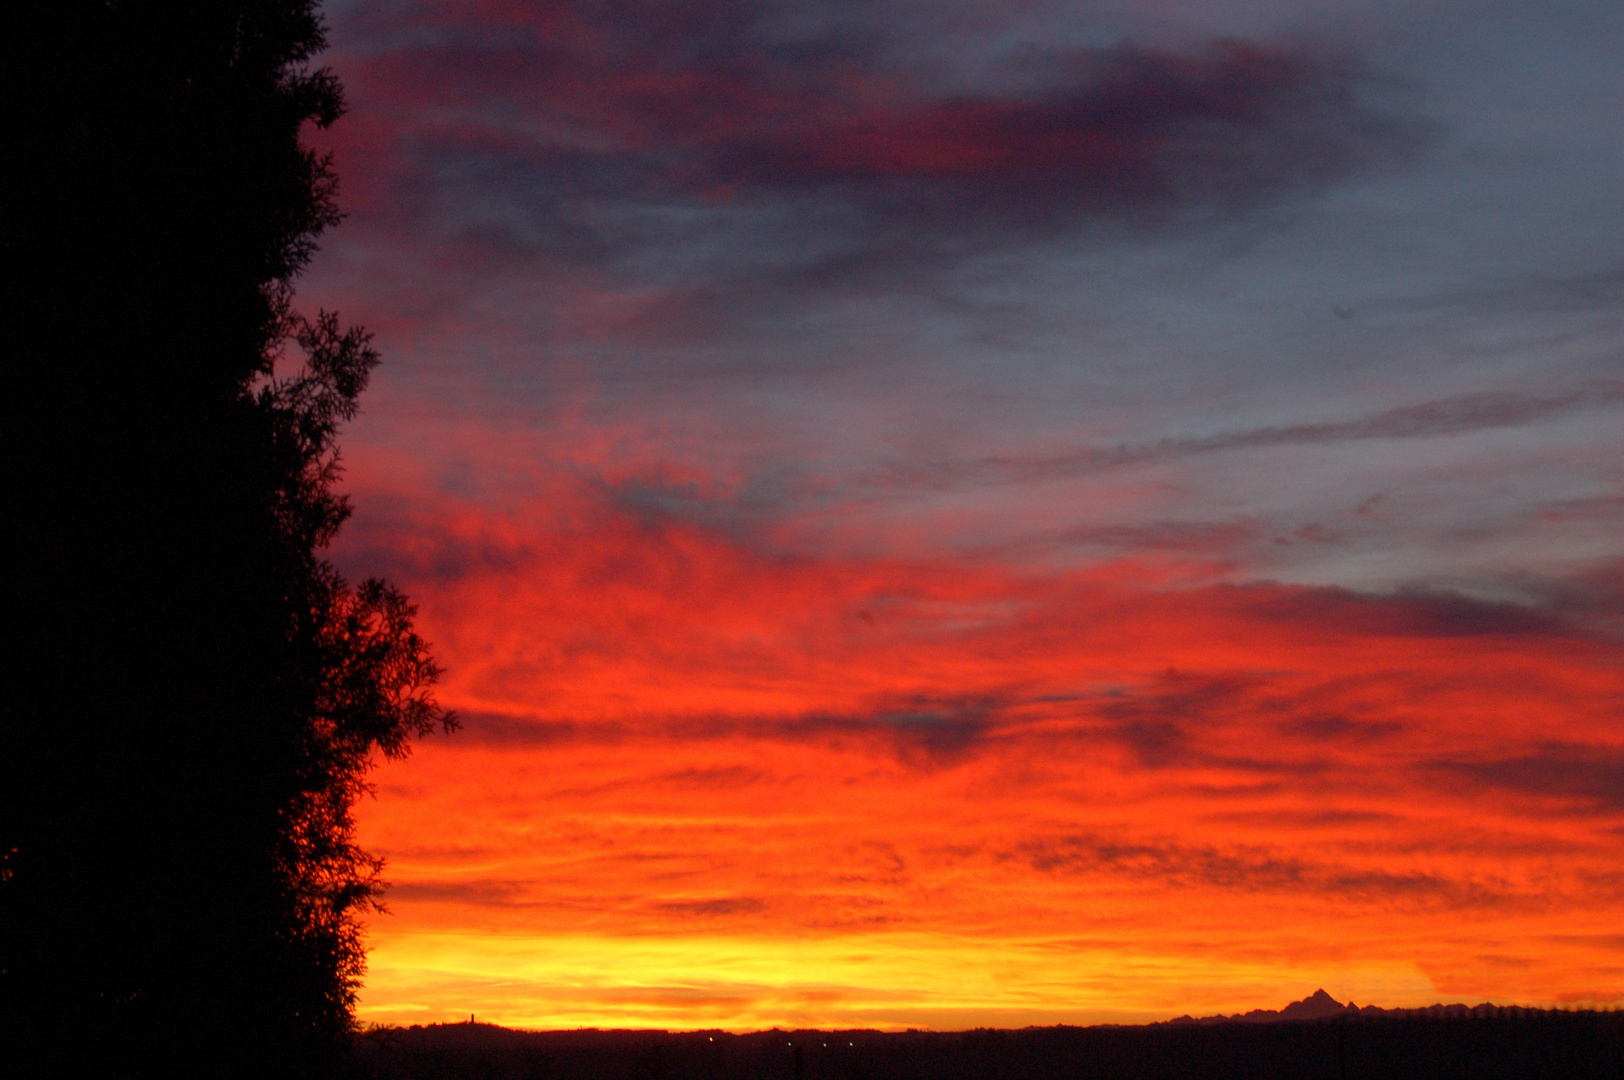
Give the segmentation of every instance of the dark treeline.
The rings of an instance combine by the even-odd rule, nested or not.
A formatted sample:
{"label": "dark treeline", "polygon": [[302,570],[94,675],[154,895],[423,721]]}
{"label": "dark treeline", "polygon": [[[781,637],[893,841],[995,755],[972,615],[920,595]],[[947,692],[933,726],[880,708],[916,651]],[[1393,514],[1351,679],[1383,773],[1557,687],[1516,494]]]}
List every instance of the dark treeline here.
{"label": "dark treeline", "polygon": [[360,1040],[362,1074],[377,1080],[1412,1080],[1613,1080],[1624,1074],[1624,1015],[1529,1011],[1516,1015],[1440,1019],[1420,1017],[1125,1027],[1059,1027],[941,1033],[778,1031],[751,1034],[578,1031],[525,1033],[474,1023],[370,1031]]}
{"label": "dark treeline", "polygon": [[376,890],[377,864],[355,846],[350,812],[374,750],[391,754],[445,719],[426,692],[437,674],[403,597],[381,582],[347,585],[320,556],[349,511],[336,491],[336,428],[351,416],[376,358],[363,335],[324,315],[303,319],[291,305],[292,282],[337,214],[329,164],[300,145],[302,128],[333,123],[343,109],[339,85],[311,62],[323,39],[311,0],[10,0],[0,12],[0,270],[5,382],[0,420],[6,645],[0,712],[0,1046],[10,1075],[298,1076],[331,1073],[347,1044],[362,954],[356,917]]}

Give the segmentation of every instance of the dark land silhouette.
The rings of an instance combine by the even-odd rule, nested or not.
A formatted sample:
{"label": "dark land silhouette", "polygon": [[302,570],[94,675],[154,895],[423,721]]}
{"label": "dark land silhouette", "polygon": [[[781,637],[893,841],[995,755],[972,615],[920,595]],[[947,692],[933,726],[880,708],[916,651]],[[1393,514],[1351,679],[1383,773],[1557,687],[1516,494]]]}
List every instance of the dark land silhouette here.
{"label": "dark land silhouette", "polygon": [[1624,1013],[1452,1005],[1415,1009],[1358,1008],[1312,998],[1281,1010],[1136,1026],[1051,1027],[955,1032],[773,1031],[736,1035],[723,1032],[577,1031],[525,1032],[473,1023],[371,1029],[356,1042],[356,1072],[376,1080],[923,1080],[1349,1080],[1585,1080],[1624,1077]]}
{"label": "dark land silhouette", "polygon": [[327,315],[302,318],[292,305],[292,283],[337,213],[330,165],[300,144],[302,127],[333,123],[344,106],[337,82],[310,62],[323,37],[311,0],[15,0],[0,7],[0,350],[3,609],[9,631],[0,694],[0,1066],[9,1076],[321,1076],[342,1065],[363,958],[357,915],[376,891],[378,864],[355,845],[350,811],[373,753],[402,754],[411,738],[446,720],[427,693],[438,672],[412,628],[411,605],[385,582],[346,583],[320,556],[349,511],[337,489],[336,431],[354,412],[376,358],[364,334]]}

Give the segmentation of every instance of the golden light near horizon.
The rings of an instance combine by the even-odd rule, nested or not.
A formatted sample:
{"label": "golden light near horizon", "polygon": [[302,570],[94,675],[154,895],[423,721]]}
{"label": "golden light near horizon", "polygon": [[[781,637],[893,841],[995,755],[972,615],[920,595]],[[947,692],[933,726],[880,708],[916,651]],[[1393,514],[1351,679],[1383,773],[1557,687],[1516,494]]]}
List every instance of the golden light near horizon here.
{"label": "golden light near horizon", "polygon": [[[358,1015],[364,1022],[402,1025],[451,1022],[474,1011],[482,1021],[531,1031],[572,1028],[754,1031],[772,1028],[964,1030],[979,1027],[1149,1022],[1193,1008],[1203,1015],[1247,1011],[1260,1000],[1297,1000],[1318,989],[1317,972],[1262,963],[1192,963],[1183,956],[1078,948],[1070,942],[1003,942],[926,934],[828,936],[793,940],[694,935],[683,941],[577,936],[438,935],[427,933],[379,937],[374,947],[371,989]],[[1399,965],[1338,971],[1338,999],[1416,1006],[1436,1001],[1436,989],[1418,970]]]}

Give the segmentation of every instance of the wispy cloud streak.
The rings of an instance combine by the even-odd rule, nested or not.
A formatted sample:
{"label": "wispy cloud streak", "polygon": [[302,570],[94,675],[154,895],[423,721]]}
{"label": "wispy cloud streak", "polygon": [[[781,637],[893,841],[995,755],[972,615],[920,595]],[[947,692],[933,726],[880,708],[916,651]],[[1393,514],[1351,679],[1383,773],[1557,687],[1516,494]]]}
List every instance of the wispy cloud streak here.
{"label": "wispy cloud streak", "polygon": [[1467,394],[1379,412],[1350,420],[1245,429],[1201,436],[1170,437],[1152,442],[1087,448],[1046,456],[998,456],[960,463],[904,463],[893,466],[878,483],[950,486],[967,483],[1027,483],[1191,457],[1276,447],[1323,446],[1371,440],[1439,438],[1535,424],[1587,409],[1612,409],[1624,404],[1624,380],[1596,380],[1553,396],[1504,391]]}

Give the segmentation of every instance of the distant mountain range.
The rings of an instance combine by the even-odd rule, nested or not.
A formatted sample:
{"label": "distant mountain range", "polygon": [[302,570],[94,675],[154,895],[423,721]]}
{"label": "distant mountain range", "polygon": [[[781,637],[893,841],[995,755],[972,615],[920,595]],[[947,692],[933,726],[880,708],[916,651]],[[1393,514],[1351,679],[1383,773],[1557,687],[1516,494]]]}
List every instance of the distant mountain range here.
{"label": "distant mountain range", "polygon": [[1258,1009],[1231,1015],[1216,1015],[1197,1018],[1186,1015],[1160,1023],[1173,1024],[1261,1023],[1330,1019],[1336,1017],[1445,1018],[1483,1018],[1512,1017],[1545,1011],[1514,1006],[1499,1006],[1489,1003],[1470,1006],[1463,1004],[1434,1004],[1426,1007],[1389,1009],[1373,1005],[1360,1006],[1352,1002],[1339,1003],[1321,988],[1308,997],[1277,1010]]}

